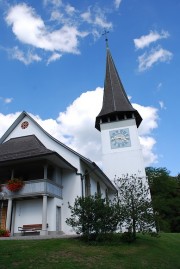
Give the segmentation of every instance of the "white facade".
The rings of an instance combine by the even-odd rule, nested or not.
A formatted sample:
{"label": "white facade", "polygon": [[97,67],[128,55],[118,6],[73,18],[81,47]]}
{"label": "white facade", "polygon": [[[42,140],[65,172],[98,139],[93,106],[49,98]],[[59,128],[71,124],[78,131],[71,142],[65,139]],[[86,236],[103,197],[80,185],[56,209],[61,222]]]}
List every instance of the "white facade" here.
{"label": "white facade", "polygon": [[[42,164],[43,174],[42,178],[36,178],[25,180],[25,186],[19,191],[14,193],[7,190],[5,183],[2,189],[6,194],[7,201],[6,224],[6,228],[11,230],[11,234],[14,235],[21,234],[18,228],[24,225],[42,224],[41,235],[61,232],[68,234],[74,233],[71,227],[66,224],[66,218],[70,217],[70,210],[68,207],[68,202],[73,206],[76,196],[85,196],[87,190],[86,181],[86,177],[88,177],[89,187],[88,185],[89,194],[94,195],[97,191],[97,184],[99,185],[103,198],[108,192],[111,197],[115,193],[116,189],[103,172],[92,162],[66,146],[52,137],[46,132],[24,111],[1,139],[1,145],[13,138],[20,138],[34,135],[44,145],[46,149],[56,153],[55,157],[42,157],[36,158],[34,162],[38,165],[38,161]],[[32,159],[20,160],[20,167],[27,167],[31,165]],[[13,163],[9,164],[8,169],[16,170],[16,159]],[[21,126],[23,122],[28,122],[28,127],[24,129]],[[52,171],[50,179],[48,175],[48,169],[49,165]],[[0,166],[0,173],[5,168]]]}

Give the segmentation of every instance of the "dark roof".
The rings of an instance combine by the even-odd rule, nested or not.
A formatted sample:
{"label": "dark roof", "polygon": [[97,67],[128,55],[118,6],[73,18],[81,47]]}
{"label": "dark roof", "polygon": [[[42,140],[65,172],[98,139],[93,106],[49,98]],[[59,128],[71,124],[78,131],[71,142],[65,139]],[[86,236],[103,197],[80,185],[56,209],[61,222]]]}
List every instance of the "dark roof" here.
{"label": "dark roof", "polygon": [[54,152],[46,148],[39,140],[35,135],[30,135],[28,136],[19,137],[15,138],[12,138],[6,142],[2,144],[0,144],[0,162],[8,161],[12,160],[25,158],[30,157],[41,156],[39,155],[53,154]]}
{"label": "dark roof", "polygon": [[95,126],[99,131],[100,129],[100,120],[105,117],[113,115],[117,115],[121,117],[129,113],[133,113],[136,120],[136,123],[138,127],[143,119],[141,117],[137,110],[134,109],[129,100],[127,96],[122,83],[119,76],[113,60],[110,51],[108,47],[107,49],[106,66],[106,73],[104,85],[104,92],[103,103],[102,108],[99,114],[96,118],[96,122]]}

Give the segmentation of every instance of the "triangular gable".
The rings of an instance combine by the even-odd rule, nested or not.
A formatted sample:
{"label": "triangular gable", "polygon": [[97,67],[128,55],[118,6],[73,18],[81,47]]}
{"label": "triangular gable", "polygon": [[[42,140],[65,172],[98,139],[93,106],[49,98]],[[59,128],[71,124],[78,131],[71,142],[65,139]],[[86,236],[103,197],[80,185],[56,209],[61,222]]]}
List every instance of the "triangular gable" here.
{"label": "triangular gable", "polygon": [[39,125],[27,112],[23,111],[9,128],[0,139],[0,144],[4,143],[4,142],[22,121],[25,117],[29,118],[33,123],[38,128],[51,140],[55,142],[65,149],[73,154],[86,164],[92,171],[92,169],[96,171],[93,171],[98,174],[98,175],[107,185],[113,189],[113,191],[117,191],[115,187],[109,179],[97,165],[93,162],[87,158],[86,158],[72,149],[67,146],[52,136]]}

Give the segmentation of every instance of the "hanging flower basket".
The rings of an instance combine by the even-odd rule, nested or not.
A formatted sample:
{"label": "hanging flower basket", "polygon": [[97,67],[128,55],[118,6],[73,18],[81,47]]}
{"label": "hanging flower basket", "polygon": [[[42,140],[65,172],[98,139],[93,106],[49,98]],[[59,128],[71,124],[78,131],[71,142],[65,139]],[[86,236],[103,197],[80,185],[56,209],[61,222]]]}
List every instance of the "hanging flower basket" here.
{"label": "hanging flower basket", "polygon": [[16,192],[22,189],[24,185],[24,183],[21,179],[15,178],[10,180],[7,182],[6,188],[10,191],[13,192]]}

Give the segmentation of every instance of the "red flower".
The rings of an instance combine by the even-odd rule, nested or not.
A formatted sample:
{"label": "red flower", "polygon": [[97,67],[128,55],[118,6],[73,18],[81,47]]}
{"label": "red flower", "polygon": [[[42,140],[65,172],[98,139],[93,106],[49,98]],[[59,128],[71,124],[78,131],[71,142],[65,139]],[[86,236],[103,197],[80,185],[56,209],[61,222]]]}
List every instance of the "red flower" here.
{"label": "red flower", "polygon": [[20,179],[15,178],[10,180],[9,180],[6,186],[6,187],[9,191],[14,192],[19,191],[24,186],[24,182]]}

